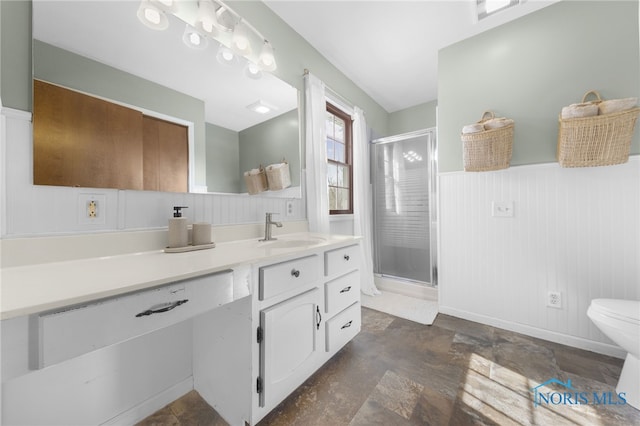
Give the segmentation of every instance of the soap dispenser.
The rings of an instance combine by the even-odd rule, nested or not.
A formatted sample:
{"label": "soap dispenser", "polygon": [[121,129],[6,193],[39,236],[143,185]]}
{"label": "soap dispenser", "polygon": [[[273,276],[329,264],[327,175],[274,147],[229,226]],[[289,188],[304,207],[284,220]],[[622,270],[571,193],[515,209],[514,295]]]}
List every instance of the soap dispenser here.
{"label": "soap dispenser", "polygon": [[188,207],[184,206],[174,206],[173,218],[169,218],[168,229],[168,244],[169,248],[179,248],[188,246],[188,233],[187,218],[182,216],[182,211],[180,210]]}

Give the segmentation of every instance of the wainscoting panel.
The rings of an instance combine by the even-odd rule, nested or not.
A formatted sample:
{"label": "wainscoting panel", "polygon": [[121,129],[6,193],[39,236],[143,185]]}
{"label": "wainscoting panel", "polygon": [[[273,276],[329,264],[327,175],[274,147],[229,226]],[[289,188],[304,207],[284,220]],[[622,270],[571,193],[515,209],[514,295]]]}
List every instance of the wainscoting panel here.
{"label": "wainscoting panel", "polygon": [[[441,312],[449,313],[593,350],[619,354],[607,338],[594,326],[586,315],[590,301],[595,298],[640,299],[640,156],[632,156],[627,164],[603,167],[564,169],[555,164],[513,167],[502,171],[478,173],[455,172],[440,174],[440,252],[439,285]],[[493,202],[513,204],[513,217],[493,217]],[[546,307],[549,291],[561,292],[562,308]]]}

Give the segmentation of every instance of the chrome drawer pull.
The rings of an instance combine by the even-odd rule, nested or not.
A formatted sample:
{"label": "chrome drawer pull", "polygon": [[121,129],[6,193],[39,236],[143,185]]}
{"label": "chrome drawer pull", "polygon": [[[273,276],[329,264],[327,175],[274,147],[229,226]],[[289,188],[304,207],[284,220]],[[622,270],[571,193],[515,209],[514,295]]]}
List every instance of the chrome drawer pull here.
{"label": "chrome drawer pull", "polygon": [[188,299],[157,305],[152,308],[137,314],[136,317],[148,316],[153,314],[166,312],[171,310],[179,306],[188,302]]}
{"label": "chrome drawer pull", "polygon": [[316,306],[316,316],[317,320],[316,325],[317,330],[319,330],[320,325],[322,320],[322,316],[321,314],[318,306]]}
{"label": "chrome drawer pull", "polygon": [[345,260],[348,261],[350,260],[350,256],[345,254],[344,257]]}
{"label": "chrome drawer pull", "polygon": [[347,328],[351,326],[353,320],[351,320],[345,324],[340,328],[343,329]]}
{"label": "chrome drawer pull", "polygon": [[348,286],[344,288],[339,292],[342,293],[349,292],[351,288],[351,286]]}
{"label": "chrome drawer pull", "polygon": [[297,278],[300,276],[300,271],[295,269],[293,269],[292,268],[291,275]]}

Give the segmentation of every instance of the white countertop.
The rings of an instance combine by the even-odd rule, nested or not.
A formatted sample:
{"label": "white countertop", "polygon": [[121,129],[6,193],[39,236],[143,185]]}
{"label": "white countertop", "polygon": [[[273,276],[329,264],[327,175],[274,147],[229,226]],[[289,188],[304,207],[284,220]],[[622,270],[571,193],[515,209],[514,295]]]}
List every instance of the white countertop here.
{"label": "white countertop", "polygon": [[[6,268],[1,270],[0,315],[1,320],[50,310],[126,293],[184,279],[264,261],[278,261],[306,251],[344,246],[358,241],[360,237],[341,235],[327,235],[308,233],[279,235],[277,242],[259,242],[255,239],[221,243],[214,248],[181,253],[165,253],[161,250],[130,254]],[[283,247],[287,240],[297,244],[290,247]]]}

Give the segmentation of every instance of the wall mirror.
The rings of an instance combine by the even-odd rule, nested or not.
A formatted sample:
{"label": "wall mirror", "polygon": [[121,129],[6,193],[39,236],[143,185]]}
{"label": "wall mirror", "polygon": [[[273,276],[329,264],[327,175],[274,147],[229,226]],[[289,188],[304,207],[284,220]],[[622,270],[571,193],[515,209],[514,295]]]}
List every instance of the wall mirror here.
{"label": "wall mirror", "polygon": [[[268,72],[257,79],[249,78],[245,72],[246,60],[239,58],[231,64],[223,64],[217,60],[219,45],[212,39],[204,49],[192,49],[183,42],[186,23],[169,14],[169,27],[162,32],[145,27],[136,16],[139,0],[113,1],[83,0],[68,1],[33,0],[33,60],[34,78],[136,109],[155,117],[188,125],[189,131],[189,191],[194,192],[247,193],[242,175],[244,171],[286,160],[290,166],[292,186],[288,190],[264,192],[267,196],[300,197],[300,139],[298,108],[299,94],[296,89]],[[249,107],[258,103],[271,107],[271,112],[260,114]],[[197,1],[182,1],[184,7],[197,7]]]}

